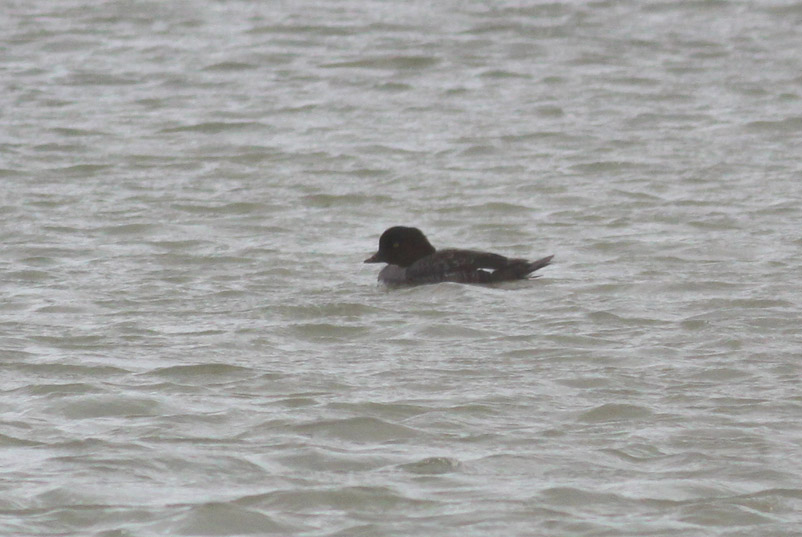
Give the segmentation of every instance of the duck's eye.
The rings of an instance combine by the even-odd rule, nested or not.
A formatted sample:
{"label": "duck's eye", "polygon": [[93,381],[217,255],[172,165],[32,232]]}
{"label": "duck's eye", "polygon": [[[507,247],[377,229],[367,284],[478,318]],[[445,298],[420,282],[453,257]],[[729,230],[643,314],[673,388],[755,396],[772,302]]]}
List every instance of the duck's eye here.
{"label": "duck's eye", "polygon": [[399,246],[399,242],[395,242],[394,244],[393,242],[393,248],[398,248]]}

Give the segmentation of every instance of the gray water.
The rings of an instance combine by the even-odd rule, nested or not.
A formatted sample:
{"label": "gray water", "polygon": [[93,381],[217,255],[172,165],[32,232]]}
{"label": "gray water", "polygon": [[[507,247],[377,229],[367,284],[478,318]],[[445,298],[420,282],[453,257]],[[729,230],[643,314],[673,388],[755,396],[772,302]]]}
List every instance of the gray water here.
{"label": "gray water", "polygon": [[[777,1],[523,2],[459,1],[178,2],[25,0],[4,2],[0,19],[0,236],[0,533],[7,535],[157,536],[221,535],[377,536],[782,536],[799,534],[802,518],[802,393],[801,389],[802,3]],[[418,225],[436,246],[480,248],[529,259],[556,254],[539,279],[490,287],[444,284],[388,291],[376,285],[377,265],[363,265],[386,226]]]}

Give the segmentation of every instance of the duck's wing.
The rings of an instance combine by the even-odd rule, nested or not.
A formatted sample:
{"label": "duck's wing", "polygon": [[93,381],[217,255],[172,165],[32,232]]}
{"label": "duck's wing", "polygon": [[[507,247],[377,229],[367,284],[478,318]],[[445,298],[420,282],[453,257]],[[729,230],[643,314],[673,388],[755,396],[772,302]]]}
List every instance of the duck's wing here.
{"label": "duck's wing", "polygon": [[553,256],[548,256],[533,262],[524,259],[510,258],[493,253],[469,250],[448,249],[439,251],[418,261],[406,269],[406,279],[408,283],[415,284],[447,282],[468,283],[489,283],[523,279],[528,278],[531,273],[550,264]]}
{"label": "duck's wing", "polygon": [[446,282],[469,283],[489,283],[493,281],[493,271],[505,268],[509,265],[510,259],[498,254],[470,250],[444,249],[436,252],[419,260],[406,269],[407,282],[415,284]]}

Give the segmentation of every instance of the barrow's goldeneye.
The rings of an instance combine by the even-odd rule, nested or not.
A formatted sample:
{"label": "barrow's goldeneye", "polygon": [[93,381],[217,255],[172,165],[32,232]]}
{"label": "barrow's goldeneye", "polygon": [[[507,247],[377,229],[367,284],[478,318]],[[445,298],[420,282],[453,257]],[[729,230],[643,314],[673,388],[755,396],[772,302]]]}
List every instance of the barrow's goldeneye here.
{"label": "barrow's goldeneye", "polygon": [[509,258],[495,253],[458,249],[448,249],[436,250],[418,228],[397,226],[386,230],[380,238],[378,252],[363,262],[368,263],[388,263],[379,273],[378,280],[386,285],[425,284],[447,282],[482,284],[523,279],[528,278],[531,273],[550,264],[553,255],[532,262],[518,258]]}

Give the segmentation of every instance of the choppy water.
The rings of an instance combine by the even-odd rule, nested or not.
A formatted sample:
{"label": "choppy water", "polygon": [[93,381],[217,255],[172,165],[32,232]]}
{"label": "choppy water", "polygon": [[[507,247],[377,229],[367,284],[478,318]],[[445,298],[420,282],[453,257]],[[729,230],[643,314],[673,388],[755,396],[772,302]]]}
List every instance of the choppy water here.
{"label": "choppy water", "polygon": [[[794,535],[802,524],[801,313],[802,4],[790,2],[387,2],[377,1],[263,2],[37,1],[6,1],[0,16],[0,185],[0,361],[0,530],[7,535],[97,535],[501,536]],[[376,265],[363,265],[385,226],[418,225],[437,246],[473,247],[533,258],[554,253],[556,262],[537,280],[492,288],[444,284],[389,292],[376,286]]]}

